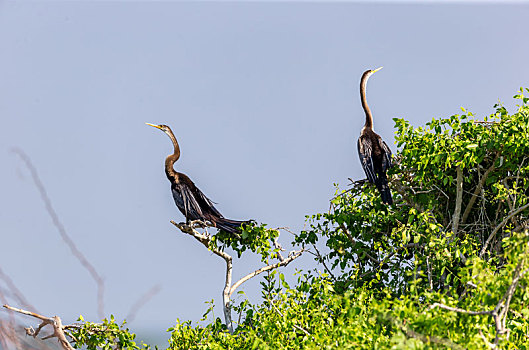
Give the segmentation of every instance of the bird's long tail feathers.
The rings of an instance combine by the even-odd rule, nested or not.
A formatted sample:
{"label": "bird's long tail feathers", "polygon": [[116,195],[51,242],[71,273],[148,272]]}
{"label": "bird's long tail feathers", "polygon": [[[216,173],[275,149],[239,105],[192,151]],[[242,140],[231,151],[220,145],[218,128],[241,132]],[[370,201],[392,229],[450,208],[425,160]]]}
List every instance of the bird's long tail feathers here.
{"label": "bird's long tail feathers", "polygon": [[237,235],[241,233],[241,225],[244,224],[248,224],[252,222],[250,221],[240,221],[223,218],[218,218],[215,222],[217,228],[229,233],[235,234]]}
{"label": "bird's long tail feathers", "polygon": [[383,175],[379,177],[376,182],[376,186],[379,191],[381,195],[382,202],[388,205],[394,204],[393,203],[391,192],[389,187],[387,178],[385,174],[381,174]]}

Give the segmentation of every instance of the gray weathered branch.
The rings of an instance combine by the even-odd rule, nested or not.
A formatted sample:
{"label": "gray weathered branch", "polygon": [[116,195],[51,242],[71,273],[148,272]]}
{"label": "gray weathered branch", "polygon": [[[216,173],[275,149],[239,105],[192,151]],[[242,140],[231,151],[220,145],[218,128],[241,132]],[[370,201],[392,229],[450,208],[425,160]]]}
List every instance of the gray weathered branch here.
{"label": "gray weathered branch", "polygon": [[425,311],[429,311],[435,308],[441,308],[450,311],[472,315],[489,315],[493,317],[496,333],[494,343],[489,342],[481,332],[481,336],[487,345],[492,348],[496,348],[498,345],[500,340],[500,336],[507,334],[507,339],[510,331],[506,326],[506,319],[509,309],[511,300],[519,281],[523,276],[529,269],[521,271],[526,260],[522,258],[515,268],[513,279],[506,292],[499,301],[493,310],[473,311],[449,306],[439,303],[435,303],[429,306]]}
{"label": "gray weathered branch", "polygon": [[33,337],[37,337],[41,330],[47,325],[53,326],[53,333],[49,335],[42,338],[43,339],[48,339],[52,337],[57,337],[60,344],[63,349],[68,350],[74,350],[74,349],[66,338],[64,331],[64,327],[61,320],[59,316],[48,317],[29,311],[17,308],[12,307],[6,304],[2,306],[9,310],[33,317],[41,320],[41,322],[35,331],[32,327],[26,328],[26,334]]}
{"label": "gray weathered branch", "polygon": [[479,254],[479,257],[482,257],[491,241],[495,236],[500,229],[504,227],[509,220],[514,216],[528,208],[529,208],[529,203],[527,203],[527,204],[515,210],[510,212],[503,220],[492,232],[487,239]]}
{"label": "gray weathered branch", "polygon": [[463,189],[463,173],[460,165],[455,168],[457,172],[456,185],[457,192],[456,193],[456,201],[455,206],[454,213],[452,217],[452,230],[454,237],[457,236],[459,225],[461,210],[462,199]]}
{"label": "gray weathered branch", "polygon": [[[222,250],[214,248],[210,245],[211,241],[211,236],[197,231],[196,228],[204,228],[210,226],[210,225],[199,220],[188,223],[178,223],[171,221],[169,221],[181,231],[193,237],[205,246],[209,250],[218,256],[224,259],[226,263],[226,272],[225,285],[223,291],[223,307],[226,325],[231,333],[233,333],[233,328],[231,312],[231,296],[239,286],[248,280],[264,272],[284,266],[288,265],[292,261],[299,257],[302,254],[303,250],[291,253],[288,258],[284,259],[279,253],[278,257],[280,262],[263,267],[245,276],[232,285],[232,280],[233,260],[231,256]],[[273,244],[280,250],[280,244],[276,240]]]}
{"label": "gray weathered branch", "polygon": [[250,279],[264,272],[288,265],[291,262],[301,256],[304,250],[300,250],[292,253],[289,257],[280,262],[263,267],[253,272],[248,274],[242,278],[232,285],[229,292],[230,297],[240,285]]}

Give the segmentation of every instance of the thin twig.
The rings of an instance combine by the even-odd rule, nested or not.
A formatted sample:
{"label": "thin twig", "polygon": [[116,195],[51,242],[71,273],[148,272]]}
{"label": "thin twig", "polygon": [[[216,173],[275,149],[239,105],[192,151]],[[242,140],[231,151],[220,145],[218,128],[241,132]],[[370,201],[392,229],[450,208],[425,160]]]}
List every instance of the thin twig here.
{"label": "thin twig", "polygon": [[496,332],[495,339],[493,344],[489,343],[481,333],[483,339],[489,347],[496,348],[499,343],[501,335],[506,334],[508,339],[510,330],[506,326],[506,318],[509,310],[510,302],[519,281],[529,270],[528,268],[522,272],[521,270],[525,261],[523,258],[516,266],[513,279],[506,292],[499,301],[493,310],[475,311],[467,310],[455,307],[451,307],[440,303],[435,303],[429,306],[425,311],[429,311],[437,307],[443,309],[450,311],[472,315],[489,315],[493,317]]}
{"label": "thin twig", "polygon": [[277,263],[268,265],[248,274],[239,280],[234,284],[232,286],[229,292],[230,297],[241,284],[254,277],[264,272],[288,265],[291,262],[301,256],[304,250],[296,251],[284,260]]}
{"label": "thin twig", "polygon": [[[297,324],[292,323],[292,326],[297,329],[303,332],[308,336],[311,336],[311,334],[305,329],[301,327],[296,325]],[[284,314],[274,305],[274,303],[269,301],[269,302],[275,310],[281,317],[285,318]]]}
{"label": "thin twig", "polygon": [[128,314],[127,315],[126,319],[129,324],[135,319],[138,312],[144,305],[158,293],[159,293],[161,289],[161,285],[158,284],[152,287],[139,298],[131,307]]}
{"label": "thin twig", "polygon": [[313,253],[309,251],[309,253],[311,253],[316,256],[319,261],[321,262],[325,269],[329,274],[334,281],[338,280],[336,278],[326,264],[325,261],[317,248],[315,244],[312,244],[313,247],[316,252],[317,253]]}
{"label": "thin twig", "polygon": [[486,250],[490,242],[495,236],[500,229],[514,216],[528,208],[529,208],[529,203],[527,203],[527,204],[509,213],[503,220],[492,232],[487,239],[479,254],[479,257],[482,257]]}
{"label": "thin twig", "polygon": [[38,312],[35,307],[32,306],[27,300],[24,296],[22,292],[18,289],[9,276],[3,272],[3,271],[0,266],[0,277],[6,284],[9,289],[13,294],[12,294],[18,301],[21,305],[28,309],[30,309],[34,311],[34,312]]}
{"label": "thin twig", "polygon": [[[381,262],[377,260],[379,265],[382,265],[386,263],[396,254],[403,249],[414,247],[421,247],[425,245],[426,244],[414,243],[409,243],[396,249],[382,260]],[[371,270],[365,272],[359,276],[357,277],[360,278],[360,279],[370,274],[375,273],[375,270]]]}
{"label": "thin twig", "polygon": [[45,187],[40,179],[37,171],[28,155],[23,150],[13,147],[12,152],[19,156],[28,169],[44,203],[46,209],[61,237],[70,249],[73,255],[78,259],[81,264],[89,273],[96,283],[97,289],[98,317],[103,318],[104,316],[104,280],[98,273],[95,268],[87,259],[81,251],[77,247],[72,239],[67,233],[54,208],[48,195]]}
{"label": "thin twig", "polygon": [[481,178],[481,179],[466,207],[461,220],[461,224],[465,223],[472,208],[487,179],[489,174],[496,169],[495,163],[499,156],[500,152],[498,152],[500,151],[496,152],[496,156],[492,163],[492,166],[487,169]]}

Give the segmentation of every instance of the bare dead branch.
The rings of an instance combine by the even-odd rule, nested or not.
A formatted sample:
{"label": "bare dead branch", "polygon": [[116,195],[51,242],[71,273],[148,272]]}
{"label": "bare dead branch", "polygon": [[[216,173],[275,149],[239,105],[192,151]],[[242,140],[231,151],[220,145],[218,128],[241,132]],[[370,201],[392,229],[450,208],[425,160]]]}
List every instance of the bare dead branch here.
{"label": "bare dead branch", "polygon": [[287,266],[291,262],[301,256],[304,250],[300,250],[292,254],[286,259],[275,264],[271,264],[254,271],[254,272],[250,273],[239,280],[234,284],[232,286],[229,292],[229,296],[231,296],[239,286],[248,280],[266,271],[272,270],[280,267]]}
{"label": "bare dead branch", "polygon": [[432,270],[431,265],[429,261],[429,255],[427,255],[426,258],[427,269],[428,279],[428,283],[430,290],[433,290]]}
{"label": "bare dead branch", "polygon": [[435,308],[441,308],[450,311],[472,315],[488,315],[492,316],[494,322],[496,333],[494,343],[491,344],[480,331],[480,335],[488,346],[495,349],[498,345],[500,340],[500,336],[506,334],[506,338],[508,338],[510,331],[506,326],[506,319],[509,309],[511,299],[514,293],[519,281],[529,269],[522,271],[525,259],[521,259],[515,269],[513,279],[506,292],[499,301],[493,310],[473,311],[463,309],[455,307],[451,307],[440,303],[435,303],[429,306],[425,311],[429,311]]}
{"label": "bare dead branch", "polygon": [[210,247],[211,237],[207,235],[199,232],[194,228],[199,227],[204,227],[204,223],[200,222],[192,222],[188,224],[184,223],[177,223],[171,220],[171,223],[185,233],[193,237],[203,244],[206,248],[225,260],[226,266],[226,273],[225,286],[223,292],[223,307],[226,325],[231,333],[233,333],[233,327],[231,315],[230,295],[230,291],[232,280],[232,257],[224,251]]}
{"label": "bare dead branch", "polygon": [[487,314],[489,315],[493,314],[491,310],[479,311],[471,311],[455,307],[451,307],[440,303],[434,303],[427,308],[426,311],[429,311],[438,307],[439,308],[444,309],[450,311],[468,314],[471,315],[483,315]]}
{"label": "bare dead branch", "polygon": [[500,229],[504,227],[509,220],[514,216],[528,208],[529,208],[529,203],[527,203],[527,204],[515,210],[510,212],[503,220],[491,233],[487,239],[479,254],[479,257],[482,257],[491,241],[495,236]]}
{"label": "bare dead branch", "polygon": [[486,345],[490,348],[495,348],[496,346],[488,341],[484,335],[481,329],[478,330],[478,331],[480,335],[480,336]]}
{"label": "bare dead branch", "polygon": [[506,326],[506,320],[510,305],[511,300],[519,281],[528,270],[528,269],[522,271],[525,259],[521,259],[519,263],[517,264],[513,278],[513,280],[510,285],[506,292],[492,313],[495,319],[496,331],[495,344],[498,344],[500,335],[507,334],[507,339],[510,331]]}
{"label": "bare dead branch", "polygon": [[210,235],[198,232],[196,228],[212,227],[199,220],[193,221],[188,224],[184,223],[177,223],[171,220],[170,222],[179,229],[183,232],[193,237],[213,252],[213,253],[226,260],[227,259],[231,260],[232,258],[230,255],[221,250],[217,249],[210,249],[211,236]]}
{"label": "bare dead branch", "polygon": [[12,152],[19,156],[29,170],[35,185],[36,186],[45,205],[46,210],[51,218],[54,225],[57,229],[62,239],[70,249],[72,253],[89,273],[96,283],[97,287],[97,292],[98,314],[100,318],[104,318],[104,280],[98,273],[95,268],[87,259],[81,251],[77,247],[72,239],[67,233],[65,228],[52,205],[51,201],[47,193],[47,191],[40,178],[37,171],[28,155],[23,150],[13,147]]}
{"label": "bare dead branch", "polygon": [[446,339],[434,336],[430,336],[424,335],[415,331],[406,325],[399,325],[399,328],[405,332],[408,337],[417,339],[421,340],[425,344],[433,343],[443,345],[449,348],[454,349],[464,349],[464,348],[454,343],[448,339]]}
{"label": "bare dead branch", "polygon": [[[425,245],[426,244],[414,243],[409,243],[396,249],[382,260],[382,261],[377,264],[382,265],[386,263],[396,254],[403,249],[409,248],[412,247],[421,247]],[[363,278],[368,275],[372,274],[376,272],[373,268],[372,270],[367,271],[357,277],[360,279]]]}
{"label": "bare dead branch", "polygon": [[18,289],[9,276],[3,272],[3,271],[0,266],[0,279],[2,279],[6,284],[12,294],[12,295],[19,303],[25,307],[34,311],[37,312],[37,311],[27,300],[24,296],[22,292]]}
{"label": "bare dead branch", "polygon": [[[11,310],[9,313],[9,322],[5,322],[0,319],[0,344],[2,344],[2,348],[7,348],[7,342],[10,341],[14,343],[15,347],[20,348],[20,344],[17,337],[14,329],[16,324],[14,314]],[[7,299],[3,292],[2,288],[0,288],[0,300],[3,304],[7,304]],[[1,268],[0,273],[2,273]]]}
{"label": "bare dead branch", "polygon": [[33,337],[37,337],[41,329],[47,325],[52,326],[54,331],[52,335],[46,336],[41,339],[47,339],[53,337],[57,337],[60,345],[65,350],[74,350],[74,349],[66,338],[64,331],[64,327],[61,320],[59,316],[49,317],[43,316],[39,314],[29,311],[17,308],[12,307],[6,304],[2,306],[9,310],[33,317],[42,321],[35,332],[32,328],[26,328],[26,333]]}
{"label": "bare dead branch", "polygon": [[354,238],[353,238],[348,229],[347,229],[343,223],[339,223],[339,226],[352,244],[356,243],[355,242]]}
{"label": "bare dead branch", "polygon": [[[409,207],[413,207],[418,211],[422,213],[431,212],[430,210],[425,210],[415,199],[415,193],[410,196],[407,192],[407,190],[411,190],[413,192],[414,190],[410,187],[405,186],[402,181],[393,181],[392,184],[392,188],[398,193],[399,193]],[[437,224],[437,221],[433,215],[428,215],[428,221]]]}
{"label": "bare dead branch", "polygon": [[439,191],[449,200],[450,198],[443,190],[434,184],[433,183],[433,187],[434,187]]}
{"label": "bare dead branch", "polygon": [[466,207],[461,220],[461,224],[465,223],[478,196],[482,189],[487,179],[489,174],[496,169],[495,163],[499,156],[500,152],[497,152],[495,158],[492,163],[492,166],[487,169],[481,178],[481,179],[476,188]]}
{"label": "bare dead branch", "polygon": [[321,254],[315,244],[312,244],[313,247],[316,253],[315,253],[308,251],[307,251],[315,256],[319,262],[321,262],[327,272],[335,282],[337,280],[333,273],[332,272],[328,267],[325,262],[322,255]]}
{"label": "bare dead branch", "polygon": [[279,241],[280,233],[280,229],[288,230],[286,231],[293,233],[287,229],[289,228],[278,228],[276,229],[278,232],[278,236],[274,239],[273,243],[276,250],[277,248],[277,256],[280,261],[284,261],[285,260],[281,253],[281,251],[283,251],[285,250],[282,246]]}
{"label": "bare dead branch", "polygon": [[[231,312],[231,295],[241,284],[263,272],[287,265],[301,255],[304,250],[292,253],[285,259],[278,253],[278,257],[281,261],[275,264],[272,264],[259,269],[245,276],[232,285],[232,280],[233,260],[231,256],[222,250],[214,248],[210,245],[211,241],[211,236],[197,231],[196,228],[205,228],[211,225],[198,220],[187,223],[177,223],[171,220],[170,222],[182,232],[187,234],[193,237],[205,246],[206,248],[225,260],[226,266],[226,274],[225,285],[223,291],[223,307],[226,325],[231,333],[233,333],[233,326]],[[281,249],[280,244],[276,241],[274,243],[277,249]]]}
{"label": "bare dead branch", "polygon": [[497,124],[499,123],[495,121],[482,121],[472,120],[473,123],[478,124],[484,124],[488,125]]}
{"label": "bare dead branch", "polygon": [[161,285],[158,284],[152,287],[139,298],[131,307],[128,314],[127,315],[126,319],[129,324],[135,319],[138,312],[144,305],[158,293],[159,293],[161,289]]}
{"label": "bare dead branch", "polygon": [[[292,323],[293,328],[297,329],[301,331],[307,335],[307,336],[311,336],[311,334],[305,329],[301,327],[296,325],[297,324]],[[272,306],[274,309],[281,317],[285,318],[284,314],[274,305],[273,301],[269,301]]]}

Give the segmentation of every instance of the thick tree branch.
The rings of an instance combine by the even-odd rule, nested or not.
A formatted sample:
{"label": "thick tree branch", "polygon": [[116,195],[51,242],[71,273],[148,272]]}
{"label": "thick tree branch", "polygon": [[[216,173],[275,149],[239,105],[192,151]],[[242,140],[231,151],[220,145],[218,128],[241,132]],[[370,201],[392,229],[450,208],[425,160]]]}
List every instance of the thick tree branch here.
{"label": "thick tree branch", "polygon": [[456,169],[457,173],[456,184],[457,193],[456,191],[456,201],[455,206],[454,213],[452,217],[452,230],[454,237],[457,236],[459,225],[461,210],[462,199],[463,191],[463,173],[461,167],[457,165]]}
{"label": "thick tree branch", "polygon": [[[233,293],[241,284],[263,272],[287,265],[301,255],[304,250],[292,253],[284,260],[279,253],[278,258],[280,262],[263,267],[245,276],[232,285],[232,280],[233,260],[231,256],[222,250],[214,248],[210,245],[211,241],[211,236],[197,231],[196,228],[204,228],[209,226],[209,225],[199,220],[188,223],[177,223],[171,220],[170,222],[181,231],[193,237],[205,246],[209,250],[218,256],[224,259],[226,263],[226,272],[225,285],[223,291],[223,307],[226,325],[231,333],[233,333],[233,328],[231,312],[231,302],[230,298]],[[281,249],[279,242],[275,241],[273,242],[277,249]]]}
{"label": "thick tree branch", "polygon": [[497,152],[495,158],[492,163],[492,166],[486,170],[474,192],[466,207],[461,220],[461,224],[465,223],[478,196],[480,192],[481,192],[490,172],[494,171],[496,167],[495,164],[496,161],[499,156],[500,152]]}
{"label": "thick tree branch", "polygon": [[231,333],[233,333],[233,327],[231,315],[230,296],[230,291],[232,280],[232,257],[224,251],[210,247],[211,236],[199,232],[194,228],[202,228],[206,226],[204,223],[199,220],[188,223],[190,224],[182,223],[177,223],[171,220],[171,223],[185,233],[193,237],[218,256],[224,259],[226,264],[226,269],[225,286],[223,292],[223,307],[226,325]]}

